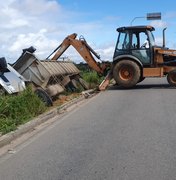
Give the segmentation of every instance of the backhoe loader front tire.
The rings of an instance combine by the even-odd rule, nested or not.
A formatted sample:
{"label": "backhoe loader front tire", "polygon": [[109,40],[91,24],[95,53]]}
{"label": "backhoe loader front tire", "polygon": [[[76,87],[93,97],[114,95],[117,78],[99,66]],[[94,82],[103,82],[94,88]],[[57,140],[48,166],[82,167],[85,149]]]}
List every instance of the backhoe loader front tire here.
{"label": "backhoe loader front tire", "polygon": [[114,67],[113,72],[113,76],[117,84],[125,88],[131,88],[136,85],[139,81],[140,80],[141,72],[139,65],[133,61],[129,60],[120,60]]}
{"label": "backhoe loader front tire", "polygon": [[176,87],[176,70],[173,70],[169,72],[167,76],[167,80],[170,85]]}

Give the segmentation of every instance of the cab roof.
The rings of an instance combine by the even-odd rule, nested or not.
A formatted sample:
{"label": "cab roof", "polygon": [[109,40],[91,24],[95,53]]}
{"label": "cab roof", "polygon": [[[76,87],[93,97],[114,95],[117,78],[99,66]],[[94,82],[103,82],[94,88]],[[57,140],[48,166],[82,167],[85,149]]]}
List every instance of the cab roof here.
{"label": "cab roof", "polygon": [[122,32],[128,30],[141,31],[150,30],[148,31],[153,31],[156,29],[154,27],[150,26],[128,26],[124,27],[121,27],[117,28],[118,33],[119,32]]}

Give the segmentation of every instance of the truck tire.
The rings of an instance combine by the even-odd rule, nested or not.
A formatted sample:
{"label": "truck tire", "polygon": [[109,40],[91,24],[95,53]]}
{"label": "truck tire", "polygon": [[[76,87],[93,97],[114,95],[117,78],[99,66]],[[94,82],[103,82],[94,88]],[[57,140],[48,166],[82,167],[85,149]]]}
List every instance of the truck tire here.
{"label": "truck tire", "polygon": [[176,70],[173,70],[169,72],[167,76],[167,80],[168,82],[171,86],[175,86],[176,88]]}
{"label": "truck tire", "polygon": [[48,94],[47,93],[47,92],[40,88],[37,88],[35,91],[35,92],[40,99],[47,105],[45,106],[52,106],[53,104],[52,100]]}
{"label": "truck tire", "polygon": [[89,87],[88,83],[81,78],[79,78],[79,82],[84,89],[84,90],[88,90],[89,88]]}
{"label": "truck tire", "polygon": [[139,82],[141,75],[141,71],[139,65],[133,61],[129,60],[123,60],[121,61],[120,61],[114,66],[113,71],[113,76],[117,84],[125,88],[130,88],[134,86]]}
{"label": "truck tire", "polygon": [[6,95],[7,92],[6,92],[4,88],[0,85],[0,96],[2,96]]}

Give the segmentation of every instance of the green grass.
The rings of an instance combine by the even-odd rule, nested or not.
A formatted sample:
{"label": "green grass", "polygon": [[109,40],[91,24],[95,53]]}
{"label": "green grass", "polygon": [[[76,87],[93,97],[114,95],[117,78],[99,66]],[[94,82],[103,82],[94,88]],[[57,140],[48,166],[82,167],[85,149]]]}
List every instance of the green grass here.
{"label": "green grass", "polygon": [[101,76],[101,77],[96,73],[98,72],[92,71],[88,72],[82,72],[82,76],[84,80],[88,83],[89,83],[90,88],[94,88],[100,84],[103,80],[104,77]]}
{"label": "green grass", "polygon": [[4,96],[0,96],[0,132],[3,134],[7,133],[16,129],[17,129],[18,126],[25,123],[38,115],[42,113],[46,110],[46,106],[44,104],[34,93],[29,86],[25,91],[21,92],[20,94],[16,96],[12,95]]}

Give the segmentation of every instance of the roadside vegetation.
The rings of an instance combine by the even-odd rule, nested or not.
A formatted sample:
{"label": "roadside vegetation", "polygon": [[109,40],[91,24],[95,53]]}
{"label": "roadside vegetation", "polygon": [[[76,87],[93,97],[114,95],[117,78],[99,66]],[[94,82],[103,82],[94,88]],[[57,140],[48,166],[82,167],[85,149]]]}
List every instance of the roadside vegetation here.
{"label": "roadside vegetation", "polygon": [[83,72],[82,75],[83,79],[87,82],[90,89],[93,88],[97,88],[98,85],[103,81],[103,77],[101,77],[96,73],[98,72],[93,71],[89,71],[87,72]]}
{"label": "roadside vegetation", "polygon": [[104,77],[98,75],[96,71],[92,70],[88,65],[87,63],[81,63],[76,65],[81,72],[82,73],[80,73],[83,79],[87,82],[90,89],[93,88],[97,88],[98,85],[103,81]]}
{"label": "roadside vegetation", "polygon": [[[18,126],[27,122],[31,120],[35,117],[43,113],[47,110],[51,109],[53,107],[46,107],[45,103],[34,93],[30,87],[26,87],[28,88],[16,96],[8,95],[0,96],[0,134],[5,134],[11,131],[16,130]],[[103,78],[99,77],[95,71],[86,70],[84,69],[81,73],[83,79],[87,82],[90,89],[95,88],[99,85]],[[60,95],[60,99],[56,100],[54,104],[55,106],[59,106],[75,97],[78,97],[80,93],[83,89],[84,88],[80,87],[77,92],[73,93],[74,92],[66,92],[62,95]]]}
{"label": "roadside vegetation", "polygon": [[4,96],[0,96],[0,133],[3,134],[7,133],[16,129],[19,125],[23,124],[42,113],[46,110],[46,107],[44,103],[39,99],[37,95],[34,94],[34,93],[29,86],[28,88],[16,96],[9,96],[11,95]]}

